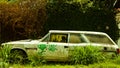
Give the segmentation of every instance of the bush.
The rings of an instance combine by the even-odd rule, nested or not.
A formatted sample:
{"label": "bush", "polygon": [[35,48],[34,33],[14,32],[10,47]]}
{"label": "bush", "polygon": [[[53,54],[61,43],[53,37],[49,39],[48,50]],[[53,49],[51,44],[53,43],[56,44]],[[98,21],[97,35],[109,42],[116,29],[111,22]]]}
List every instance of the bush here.
{"label": "bush", "polygon": [[102,62],[107,58],[105,56],[101,54],[102,53],[98,51],[100,50],[96,47],[89,46],[85,47],[76,47],[74,51],[72,53],[72,61],[71,59],[72,63],[77,64],[82,64],[86,65],[96,63]]}

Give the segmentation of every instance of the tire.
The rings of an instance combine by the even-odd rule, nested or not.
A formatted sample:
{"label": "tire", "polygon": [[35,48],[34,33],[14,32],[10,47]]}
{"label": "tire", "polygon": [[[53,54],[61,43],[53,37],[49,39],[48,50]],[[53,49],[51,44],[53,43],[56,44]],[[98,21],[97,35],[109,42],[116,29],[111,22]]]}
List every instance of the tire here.
{"label": "tire", "polygon": [[10,61],[9,59],[10,63],[20,64],[24,64],[27,57],[25,53],[23,52],[25,51],[19,50],[12,50],[10,53]]}

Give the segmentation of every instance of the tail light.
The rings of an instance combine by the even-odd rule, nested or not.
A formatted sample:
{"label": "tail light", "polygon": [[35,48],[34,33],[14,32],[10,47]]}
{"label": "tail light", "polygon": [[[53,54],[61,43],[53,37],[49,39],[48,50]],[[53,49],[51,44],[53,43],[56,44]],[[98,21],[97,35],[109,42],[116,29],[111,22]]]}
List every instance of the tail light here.
{"label": "tail light", "polygon": [[120,49],[118,47],[117,51],[117,54],[120,54]]}

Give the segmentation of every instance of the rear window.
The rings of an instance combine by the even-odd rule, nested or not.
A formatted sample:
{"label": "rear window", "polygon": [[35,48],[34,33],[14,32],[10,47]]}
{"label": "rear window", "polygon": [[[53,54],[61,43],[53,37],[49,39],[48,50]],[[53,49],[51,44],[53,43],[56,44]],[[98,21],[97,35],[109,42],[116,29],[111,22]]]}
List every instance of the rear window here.
{"label": "rear window", "polygon": [[91,43],[97,43],[110,44],[115,45],[113,43],[107,36],[103,35],[90,34],[85,34],[85,35]]}

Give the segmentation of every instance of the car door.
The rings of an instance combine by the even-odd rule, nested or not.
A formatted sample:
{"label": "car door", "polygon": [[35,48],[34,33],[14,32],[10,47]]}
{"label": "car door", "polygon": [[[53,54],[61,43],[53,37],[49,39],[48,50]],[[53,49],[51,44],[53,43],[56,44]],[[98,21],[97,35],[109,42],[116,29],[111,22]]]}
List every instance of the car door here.
{"label": "car door", "polygon": [[69,36],[69,55],[70,57],[73,51],[74,51],[76,47],[78,48],[79,47],[83,47],[91,44],[88,43],[89,41],[83,34],[79,33],[70,33]]}
{"label": "car door", "polygon": [[51,61],[63,61],[67,60],[68,54],[68,45],[67,40],[68,42],[67,38],[68,40],[68,34],[62,33],[51,33],[50,35],[49,33],[49,38],[47,42],[43,42],[42,45],[41,43],[39,47],[41,51],[41,49],[44,50],[40,52],[42,52],[42,54],[46,60]]}

